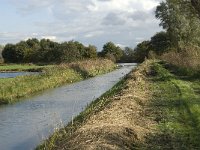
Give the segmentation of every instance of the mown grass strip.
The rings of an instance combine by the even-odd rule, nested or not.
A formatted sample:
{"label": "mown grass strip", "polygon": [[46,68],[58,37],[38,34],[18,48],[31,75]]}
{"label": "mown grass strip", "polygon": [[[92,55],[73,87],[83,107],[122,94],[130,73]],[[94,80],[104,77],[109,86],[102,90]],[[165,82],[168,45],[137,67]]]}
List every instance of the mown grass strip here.
{"label": "mown grass strip", "polygon": [[152,67],[153,72],[156,72],[155,76],[151,79],[153,79],[152,85],[155,93],[153,103],[152,101],[152,106],[157,113],[160,114],[156,120],[158,120],[158,130],[157,134],[151,135],[146,138],[150,140],[149,141],[149,147],[156,149],[200,149],[200,145],[199,141],[200,137],[200,93],[199,95],[200,87],[200,80],[189,75],[184,74],[183,76],[177,75],[176,70],[166,69],[165,64],[154,63]]}

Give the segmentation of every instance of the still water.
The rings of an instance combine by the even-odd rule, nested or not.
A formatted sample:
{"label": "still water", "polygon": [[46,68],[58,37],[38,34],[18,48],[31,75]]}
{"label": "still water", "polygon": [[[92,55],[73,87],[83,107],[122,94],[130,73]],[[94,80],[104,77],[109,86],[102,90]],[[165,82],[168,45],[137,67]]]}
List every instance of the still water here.
{"label": "still water", "polygon": [[39,73],[37,72],[0,72],[0,78],[13,78],[19,76],[30,75],[34,75]]}
{"label": "still water", "polygon": [[133,69],[137,64],[125,65],[124,63],[123,67],[105,75],[99,76],[83,81],[69,85],[63,86],[55,89],[47,90],[42,93],[12,105],[0,106],[0,150],[31,150],[33,149],[51,134],[52,134],[55,128],[59,128],[68,123],[75,116],[81,112],[85,108],[87,104],[99,97],[104,93],[114,86],[119,80]]}

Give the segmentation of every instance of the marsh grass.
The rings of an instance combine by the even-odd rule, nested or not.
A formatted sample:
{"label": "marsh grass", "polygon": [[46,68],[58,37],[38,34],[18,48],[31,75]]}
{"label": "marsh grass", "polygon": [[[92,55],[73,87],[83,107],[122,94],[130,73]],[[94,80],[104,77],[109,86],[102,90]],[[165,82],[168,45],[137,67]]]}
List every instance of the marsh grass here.
{"label": "marsh grass", "polygon": [[[74,64],[80,68],[80,70],[77,70],[72,67],[68,64],[63,64],[55,66],[47,67],[43,69],[41,74],[37,75],[27,76],[20,76],[15,78],[9,79],[0,79],[0,104],[5,104],[12,103],[18,100],[22,97],[26,97],[43,90],[60,86],[60,85],[67,84],[79,81],[91,76],[93,76],[108,72],[114,69],[115,65],[113,63],[106,61],[108,60],[103,60],[97,59],[99,60],[92,60],[79,62]],[[101,65],[105,63],[106,62],[108,62],[107,66],[105,67]],[[84,76],[86,75],[82,73],[84,72],[85,73],[90,76]]]}

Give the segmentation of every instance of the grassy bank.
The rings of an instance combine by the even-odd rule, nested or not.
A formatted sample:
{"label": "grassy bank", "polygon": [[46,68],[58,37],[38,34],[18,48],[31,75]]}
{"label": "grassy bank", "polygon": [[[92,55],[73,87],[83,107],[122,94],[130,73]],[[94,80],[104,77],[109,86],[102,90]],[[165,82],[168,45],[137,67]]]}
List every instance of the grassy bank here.
{"label": "grassy bank", "polygon": [[199,149],[200,147],[199,141],[200,135],[200,79],[185,72],[183,76],[176,70],[177,68],[168,64],[154,61],[146,61],[108,92],[100,98],[92,103],[78,116],[63,129],[55,132],[50,139],[44,142],[45,143],[36,149],[121,149]]}
{"label": "grassy bank", "polygon": [[176,67],[168,64],[162,63],[154,63],[152,69],[155,74],[152,78],[153,82],[152,84],[154,95],[152,102],[152,107],[154,111],[154,114],[158,114],[155,119],[157,120],[157,128],[155,133],[148,136],[147,138],[149,142],[147,147],[150,147],[156,149],[200,149],[200,145],[199,141],[200,135],[200,80],[199,76],[194,76],[194,72],[187,72],[187,70],[180,70]]}
{"label": "grassy bank", "polygon": [[27,76],[21,76],[14,78],[4,79],[0,79],[0,104],[5,104],[12,103],[16,101],[20,98],[22,97],[29,96],[29,95],[46,89],[51,88],[57,87],[61,85],[78,81],[82,80],[86,78],[90,77],[111,71],[115,68],[115,66],[111,61],[107,60],[100,60],[96,59],[98,60],[91,60],[83,61],[71,64],[63,64],[55,66],[47,67],[45,67],[42,71],[43,73],[39,75]]}
{"label": "grassy bank", "polygon": [[42,65],[42,66],[31,64],[0,64],[0,72],[5,72],[10,71],[8,72],[23,71],[40,71],[45,68],[49,67],[53,67],[53,65]]}
{"label": "grassy bank", "polygon": [[[111,89],[98,99],[91,103],[86,109],[64,128],[56,132],[47,140],[43,144],[37,148],[38,150],[45,149],[51,150],[54,149],[116,149],[125,145],[125,147],[132,147],[132,136],[134,136],[131,127],[135,126],[132,122],[131,124],[129,117],[133,115],[137,118],[140,117],[133,114],[132,110],[140,110],[136,106],[137,101],[133,101],[132,98],[138,99],[147,97],[148,90],[147,85],[145,88],[146,82],[142,80],[144,77],[140,70],[144,70],[145,65],[143,65],[134,72],[128,75]],[[137,91],[137,95],[133,94]],[[130,89],[131,87],[131,93]]]}

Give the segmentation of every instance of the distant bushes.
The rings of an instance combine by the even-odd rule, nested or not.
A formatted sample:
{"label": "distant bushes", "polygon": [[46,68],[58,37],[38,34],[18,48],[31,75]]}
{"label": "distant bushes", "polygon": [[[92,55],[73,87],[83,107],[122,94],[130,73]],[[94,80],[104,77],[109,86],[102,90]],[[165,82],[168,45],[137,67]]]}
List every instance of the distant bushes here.
{"label": "distant bushes", "polygon": [[83,44],[76,41],[72,41],[60,43],[54,42],[47,39],[37,40],[39,39],[27,39],[29,40],[18,42],[20,43],[14,44],[6,44],[2,52],[2,55],[6,63],[36,63],[41,62],[45,63],[56,62],[70,62],[79,60],[83,60],[89,58],[96,58],[97,56],[97,51],[96,47],[91,45],[88,46],[84,46]]}
{"label": "distant bushes", "polygon": [[200,72],[200,47],[188,46],[190,47],[186,47],[179,52],[173,51],[171,51],[162,55],[161,58],[161,59],[171,63],[171,64],[181,67],[186,68],[190,68],[194,70],[199,70]]}

